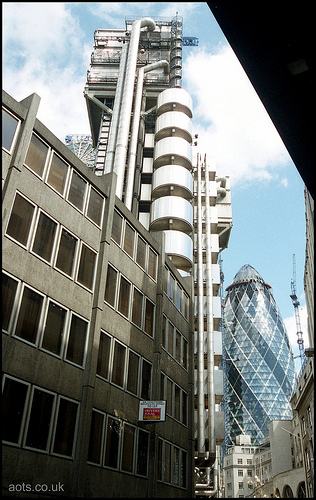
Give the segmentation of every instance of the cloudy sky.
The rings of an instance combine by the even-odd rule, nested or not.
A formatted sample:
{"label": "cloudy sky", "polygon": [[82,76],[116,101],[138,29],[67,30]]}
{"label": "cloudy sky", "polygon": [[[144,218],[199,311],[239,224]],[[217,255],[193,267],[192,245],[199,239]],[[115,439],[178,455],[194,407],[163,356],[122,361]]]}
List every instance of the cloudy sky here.
{"label": "cloudy sky", "polygon": [[229,175],[231,180],[233,225],[229,246],[222,254],[226,288],[244,263],[252,265],[271,286],[288,331],[295,356],[298,352],[296,341],[296,328],[291,299],[292,255],[296,254],[297,292],[301,302],[301,315],[302,331],[306,333],[306,312],[303,283],[305,251],[305,224],[304,185],[288,153],[251,84],[205,2],[112,2],[96,3],[90,2],[53,3],[3,2],[3,89],[16,99],[20,101],[35,91],[41,98],[38,117],[62,142],[68,133],[90,134],[89,125],[83,91],[93,45],[93,38],[95,29],[125,28],[125,17],[174,17],[177,13],[183,17],[184,36],[196,36],[199,40],[198,47],[183,47],[183,87],[192,95],[194,108],[193,131],[199,135],[197,150],[215,158],[218,175]]}

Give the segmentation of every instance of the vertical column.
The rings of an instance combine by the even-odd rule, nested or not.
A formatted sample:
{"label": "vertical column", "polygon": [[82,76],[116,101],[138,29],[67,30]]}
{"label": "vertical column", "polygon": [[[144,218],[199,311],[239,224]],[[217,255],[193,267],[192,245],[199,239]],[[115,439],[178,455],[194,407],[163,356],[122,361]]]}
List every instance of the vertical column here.
{"label": "vertical column", "polygon": [[192,103],[190,96],[183,88],[169,88],[159,94],[157,104],[157,115],[154,154],[154,169],[152,189],[152,198],[150,231],[164,231],[166,240],[166,251],[176,267],[184,271],[190,271],[192,267],[193,255],[193,243],[192,239],[193,225],[193,210],[191,202],[193,195],[192,160],[192,135],[191,131]]}

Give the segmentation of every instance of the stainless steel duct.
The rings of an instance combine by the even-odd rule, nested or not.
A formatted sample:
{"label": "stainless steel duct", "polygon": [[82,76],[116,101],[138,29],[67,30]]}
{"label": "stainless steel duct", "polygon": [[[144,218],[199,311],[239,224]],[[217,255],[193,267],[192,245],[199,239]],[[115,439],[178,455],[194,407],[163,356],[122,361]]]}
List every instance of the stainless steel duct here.
{"label": "stainless steel duct", "polygon": [[122,96],[122,92],[124,81],[125,73],[128,45],[126,42],[122,47],[119,70],[114,103],[109,135],[106,156],[104,173],[108,173],[112,171],[115,153],[115,149],[117,134],[119,115],[121,104]]}
{"label": "stainless steel duct", "polygon": [[124,202],[127,208],[131,211],[132,203],[135,170],[138,138],[142,98],[144,74],[161,67],[164,68],[165,73],[169,73],[169,63],[165,60],[161,60],[140,68],[138,74],[137,84],[135,98],[130,142],[129,147],[128,161],[126,179],[126,189]]}
{"label": "stainless steel duct", "polygon": [[118,128],[113,171],[117,174],[116,195],[122,200],[125,167],[126,159],[132,107],[134,88],[135,76],[140,34],[141,27],[147,27],[151,30],[154,30],[156,26],[155,22],[149,17],[145,17],[134,22],[132,27],[126,66],[126,73],[123,88],[123,93]]}
{"label": "stainless steel duct", "polygon": [[205,455],[205,434],[204,409],[205,405],[204,400],[204,327],[203,304],[203,257],[202,234],[202,189],[201,162],[197,154],[197,283],[198,287],[197,294],[197,312],[198,316],[197,327],[197,413],[198,435],[198,454],[199,458],[203,458]]}
{"label": "stainless steel duct", "polygon": [[214,334],[213,311],[213,296],[212,273],[211,244],[211,214],[210,205],[209,172],[209,168],[205,154],[204,164],[205,172],[205,222],[206,244],[206,282],[207,304],[207,329],[206,333],[207,339],[207,383],[208,405],[208,427],[209,449],[209,454],[214,456],[216,453],[215,428],[215,405],[214,382]]}

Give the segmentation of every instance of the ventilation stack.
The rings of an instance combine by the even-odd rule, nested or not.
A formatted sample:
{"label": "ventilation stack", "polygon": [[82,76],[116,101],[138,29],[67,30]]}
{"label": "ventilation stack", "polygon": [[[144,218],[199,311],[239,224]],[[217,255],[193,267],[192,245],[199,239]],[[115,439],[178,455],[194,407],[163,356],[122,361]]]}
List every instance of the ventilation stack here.
{"label": "ventilation stack", "polygon": [[193,258],[193,242],[192,238],[193,226],[193,208],[191,203],[193,195],[192,160],[192,133],[191,129],[192,107],[192,99],[184,89],[174,87],[165,90],[159,94],[157,102],[157,116],[155,133],[154,162],[150,231],[163,231],[165,235],[165,250],[177,268],[186,272],[191,272]]}

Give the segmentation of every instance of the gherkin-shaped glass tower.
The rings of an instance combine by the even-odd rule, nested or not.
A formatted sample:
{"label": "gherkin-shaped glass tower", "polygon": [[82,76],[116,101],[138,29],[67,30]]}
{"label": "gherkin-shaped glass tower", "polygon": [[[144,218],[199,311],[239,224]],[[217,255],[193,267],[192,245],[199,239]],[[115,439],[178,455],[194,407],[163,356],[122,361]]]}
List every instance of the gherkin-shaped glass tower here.
{"label": "gherkin-shaped glass tower", "polygon": [[249,265],[244,265],[235,276],[231,285],[227,287],[224,311],[223,354],[225,362],[224,369],[225,431],[225,444],[229,446],[236,443],[236,436],[240,434],[246,434],[251,436],[253,445],[258,445],[262,443],[262,438],[268,434],[268,422],[271,420],[292,419],[290,400],[295,387],[295,369],[293,356],[284,324],[270,287],[253,267]]}

